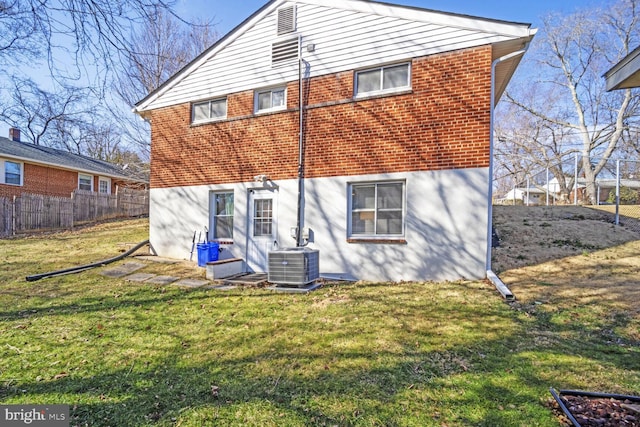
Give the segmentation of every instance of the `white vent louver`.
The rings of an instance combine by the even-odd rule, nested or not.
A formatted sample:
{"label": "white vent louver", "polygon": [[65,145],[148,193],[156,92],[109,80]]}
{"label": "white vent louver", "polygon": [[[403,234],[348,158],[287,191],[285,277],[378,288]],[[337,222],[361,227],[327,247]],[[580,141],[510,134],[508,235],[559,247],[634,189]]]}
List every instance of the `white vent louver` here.
{"label": "white vent louver", "polygon": [[290,5],[292,6],[285,7],[278,10],[277,15],[277,35],[287,34],[296,31],[296,9],[295,5]]}
{"label": "white vent louver", "polygon": [[297,60],[299,53],[299,37],[294,38],[290,39],[273,43],[272,46],[272,65],[275,66],[288,62],[292,60]]}

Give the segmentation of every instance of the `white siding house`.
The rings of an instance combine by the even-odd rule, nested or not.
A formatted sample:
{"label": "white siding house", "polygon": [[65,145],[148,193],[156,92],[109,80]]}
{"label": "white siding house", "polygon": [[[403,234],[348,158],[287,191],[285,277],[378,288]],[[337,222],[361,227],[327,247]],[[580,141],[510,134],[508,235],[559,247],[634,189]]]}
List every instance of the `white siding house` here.
{"label": "white siding house", "polygon": [[[247,271],[266,271],[268,251],[304,244],[320,251],[320,272],[325,276],[370,280],[448,280],[485,277],[490,257],[491,143],[492,109],[507,85],[535,32],[529,25],[361,0],[272,0],[137,105],[135,111],[152,122],[152,164],[150,220],[150,240],[158,255],[187,259],[194,230],[207,228],[223,247],[222,258],[243,258]],[[293,10],[293,28],[279,35],[279,12]],[[293,61],[278,61],[275,53],[282,44],[291,43],[295,48]],[[372,84],[371,76],[380,76],[380,89],[362,94],[356,84]],[[193,108],[208,108],[208,101],[225,106],[209,116]],[[309,232],[305,239],[292,238],[298,225]],[[262,102],[269,104],[266,112],[259,109]]]}

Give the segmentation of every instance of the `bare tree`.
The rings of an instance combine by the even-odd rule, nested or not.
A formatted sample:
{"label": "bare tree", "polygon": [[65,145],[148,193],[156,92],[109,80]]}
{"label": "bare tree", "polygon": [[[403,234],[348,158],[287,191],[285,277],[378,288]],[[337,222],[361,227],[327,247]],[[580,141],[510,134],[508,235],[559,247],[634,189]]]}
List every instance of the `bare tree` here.
{"label": "bare tree", "polygon": [[171,15],[174,0],[0,0],[0,64],[21,64],[38,60],[46,61],[52,76],[57,80],[69,78],[88,81],[94,76],[101,76],[101,80],[93,78],[94,86],[98,81],[106,82],[109,73],[118,67],[122,56],[132,51],[130,36],[131,29],[150,20],[157,10],[163,10]]}
{"label": "bare tree", "polygon": [[122,69],[114,85],[114,89],[120,101],[127,106],[126,112],[113,109],[113,113],[127,138],[140,148],[148,148],[150,140],[149,133],[149,126],[131,113],[130,107],[155,89],[214,43],[218,36],[211,21],[201,20],[194,24],[186,25],[174,16],[161,9],[156,9],[152,19],[133,33],[131,38],[132,50],[122,65]]}
{"label": "bare tree", "polygon": [[[537,122],[538,133],[520,142],[517,146],[530,145],[535,146],[537,151],[533,156],[543,162],[548,162],[547,154],[558,160],[568,152],[578,149],[581,155],[581,172],[586,179],[587,195],[592,203],[596,200],[596,177],[606,165],[607,160],[617,148],[625,130],[632,123],[638,120],[638,93],[631,90],[606,92],[603,73],[632,50],[639,41],[640,29],[640,19],[639,0],[621,0],[605,9],[586,9],[569,16],[549,16],[544,21],[544,36],[540,37],[533,57],[539,74],[531,81],[527,92],[510,92],[506,99],[519,109],[521,115],[530,116],[530,123]],[[560,180],[565,174],[560,170],[553,173]],[[531,102],[531,93],[538,97],[537,102]]]}
{"label": "bare tree", "polygon": [[10,101],[2,105],[0,112],[0,119],[14,127],[21,128],[26,136],[27,141],[37,145],[42,145],[58,146],[61,141],[61,136],[58,131],[63,123],[68,125],[72,123],[76,124],[80,122],[85,111],[85,92],[76,88],[59,87],[54,91],[45,91],[30,79],[20,79],[15,77],[11,80]]}

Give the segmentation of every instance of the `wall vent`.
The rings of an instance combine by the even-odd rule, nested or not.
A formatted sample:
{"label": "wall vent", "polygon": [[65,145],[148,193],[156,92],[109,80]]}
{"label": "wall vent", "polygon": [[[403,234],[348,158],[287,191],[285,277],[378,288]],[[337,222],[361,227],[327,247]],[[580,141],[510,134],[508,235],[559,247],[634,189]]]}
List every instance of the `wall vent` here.
{"label": "wall vent", "polygon": [[292,60],[297,60],[299,55],[299,37],[294,38],[272,43],[272,65],[275,66],[281,65],[288,62]]}
{"label": "wall vent", "polygon": [[282,8],[277,10],[277,35],[287,34],[296,31],[296,9],[295,4],[287,7]]}

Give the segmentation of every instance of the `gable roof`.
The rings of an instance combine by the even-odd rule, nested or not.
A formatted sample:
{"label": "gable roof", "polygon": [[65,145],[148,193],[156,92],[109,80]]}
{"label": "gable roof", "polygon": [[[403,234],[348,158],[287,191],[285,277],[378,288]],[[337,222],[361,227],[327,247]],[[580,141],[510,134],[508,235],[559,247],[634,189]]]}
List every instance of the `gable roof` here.
{"label": "gable roof", "polygon": [[[375,59],[375,55],[366,55],[364,51],[377,52],[375,43],[394,43],[396,48],[393,59],[385,57],[385,61],[397,60],[404,54],[404,59],[489,44],[494,46],[493,60],[526,48],[537,31],[528,24],[510,22],[367,0],[271,0],[160,86],[136,104],[133,111],[142,114],[146,111],[190,101],[209,98],[249,89],[228,83],[232,76],[247,85],[251,82],[266,86],[297,78],[297,66],[286,71],[266,69],[254,51],[228,52],[234,43],[242,38],[249,39],[253,49],[260,43],[269,50],[275,34],[255,33],[265,27],[262,22],[272,17],[277,9],[288,3],[313,8],[313,14],[329,19],[344,19],[322,27],[304,28],[298,33],[311,43],[323,46],[325,55],[329,47],[335,49],[338,40],[349,37],[345,34],[352,22],[347,15],[365,17],[368,21],[360,29],[358,47],[345,48],[346,42],[342,45],[342,57],[351,58],[351,69],[372,65],[363,63],[370,57]],[[520,54],[496,65],[496,78],[495,103],[499,99],[520,62]],[[339,71],[334,64],[325,64],[325,57],[313,62],[310,76],[333,73]],[[225,73],[215,72],[225,64],[228,69],[231,62],[236,68]],[[196,85],[207,89],[196,90]]]}
{"label": "gable roof", "polygon": [[140,182],[146,182],[146,181],[127,174],[123,168],[119,166],[105,161],[99,160],[57,149],[23,142],[17,142],[7,138],[0,137],[0,157],[7,159],[76,171],[93,175],[97,175],[129,181]]}
{"label": "gable roof", "polygon": [[617,64],[605,73],[606,85],[607,92],[608,91],[631,88],[640,87],[640,46],[639,46]]}

